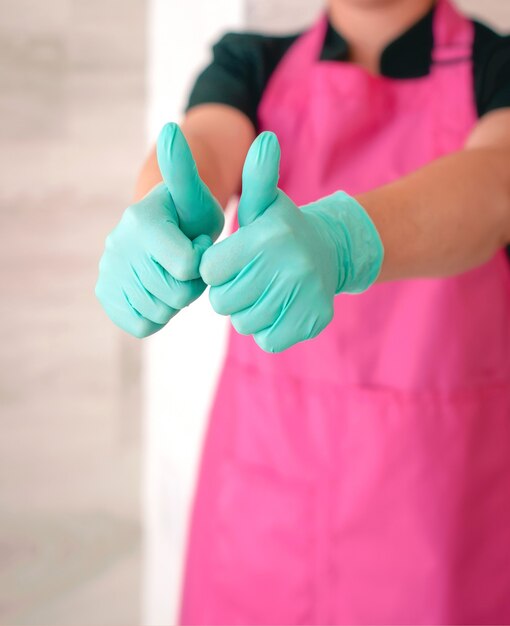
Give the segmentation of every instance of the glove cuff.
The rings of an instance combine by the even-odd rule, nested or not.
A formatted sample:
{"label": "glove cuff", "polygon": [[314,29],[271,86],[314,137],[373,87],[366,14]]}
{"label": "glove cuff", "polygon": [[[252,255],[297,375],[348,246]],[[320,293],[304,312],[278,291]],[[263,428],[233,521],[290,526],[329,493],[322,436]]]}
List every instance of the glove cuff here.
{"label": "glove cuff", "polygon": [[338,191],[333,194],[302,208],[305,212],[309,212],[321,217],[328,235],[334,242],[338,263],[338,279],[335,293],[348,293],[353,294],[360,293],[368,289],[376,280],[380,273],[384,256],[384,248],[378,232],[373,222],[366,211],[353,197],[342,191]]}

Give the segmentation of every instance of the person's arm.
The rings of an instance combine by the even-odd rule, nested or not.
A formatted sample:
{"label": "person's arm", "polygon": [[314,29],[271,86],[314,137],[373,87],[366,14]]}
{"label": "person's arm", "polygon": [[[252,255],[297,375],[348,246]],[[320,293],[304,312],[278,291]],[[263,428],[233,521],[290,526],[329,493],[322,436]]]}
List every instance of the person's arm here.
{"label": "person's arm", "polygon": [[440,159],[394,183],[356,197],[372,219],[384,243],[385,255],[379,281],[384,281],[417,277],[437,277],[462,273],[487,261],[510,241],[510,109],[501,109],[483,117],[472,133],[463,150]]}
{"label": "person's arm", "polygon": [[[255,130],[248,117],[233,107],[220,104],[205,104],[193,108],[188,112],[181,125],[181,129],[190,147],[201,177],[216,198],[224,208],[232,196],[239,192],[243,165],[246,154],[255,136]],[[135,202],[140,199],[162,180],[154,147],[145,163],[139,176],[135,191]]]}
{"label": "person's arm", "polygon": [[250,148],[243,171],[243,191],[238,209],[239,231],[204,252],[200,266],[201,277],[210,287],[209,298],[216,313],[229,316],[238,333],[252,335],[259,346],[268,352],[279,352],[319,334],[330,322],[334,313],[334,295],[341,293],[357,294],[369,289],[378,276],[383,280],[450,275],[461,272],[484,262],[510,241],[510,115],[508,111],[488,115],[476,128],[463,151],[441,159],[392,184],[354,198],[340,191],[299,208],[277,185],[280,155],[277,137],[271,133],[261,134]]}

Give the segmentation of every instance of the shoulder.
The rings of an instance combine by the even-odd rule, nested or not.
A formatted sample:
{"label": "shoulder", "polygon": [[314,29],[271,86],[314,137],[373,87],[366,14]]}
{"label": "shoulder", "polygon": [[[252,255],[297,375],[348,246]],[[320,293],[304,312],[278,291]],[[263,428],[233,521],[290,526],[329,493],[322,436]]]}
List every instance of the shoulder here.
{"label": "shoulder", "polygon": [[499,33],[481,22],[474,21],[475,35],[473,51],[473,58],[476,98],[479,115],[483,115],[494,109],[504,107],[510,107],[510,35]]}
{"label": "shoulder", "polygon": [[225,52],[241,56],[255,56],[268,58],[275,54],[284,53],[300,34],[298,33],[279,35],[257,32],[244,31],[242,32],[226,32],[213,46],[213,52]]}
{"label": "shoulder", "polygon": [[475,47],[475,54],[482,54],[490,52],[495,48],[502,48],[510,46],[510,34],[506,33],[501,33],[493,29],[486,24],[477,20],[473,20],[475,32],[475,39],[474,43]]}
{"label": "shoulder", "polygon": [[253,32],[227,32],[213,46],[213,62],[226,64],[239,73],[246,72],[255,72],[254,79],[262,80],[267,79],[290,47],[299,36],[299,33],[279,36]]}
{"label": "shoulder", "polygon": [[222,103],[236,108],[248,116],[256,129],[257,125],[257,110],[267,84],[273,72],[289,48],[300,35],[300,33],[279,36],[252,32],[227,32],[212,47],[212,58],[209,64],[197,78],[190,95],[187,108],[206,103]]}

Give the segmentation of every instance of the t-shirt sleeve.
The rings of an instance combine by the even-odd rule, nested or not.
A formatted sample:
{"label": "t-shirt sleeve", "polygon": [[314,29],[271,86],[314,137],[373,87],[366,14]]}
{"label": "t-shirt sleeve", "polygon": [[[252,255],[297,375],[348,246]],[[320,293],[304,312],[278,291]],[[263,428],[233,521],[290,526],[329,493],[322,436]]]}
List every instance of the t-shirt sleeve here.
{"label": "t-shirt sleeve", "polygon": [[212,48],[212,61],[198,76],[191,91],[186,108],[187,111],[200,104],[217,103],[232,106],[246,115],[257,129],[257,110],[269,78],[277,65],[296,36],[274,37],[251,33],[226,33]]}
{"label": "t-shirt sleeve", "polygon": [[499,35],[484,25],[475,22],[474,72],[475,76],[475,87],[478,113],[480,117],[496,109],[510,107],[510,36]]}

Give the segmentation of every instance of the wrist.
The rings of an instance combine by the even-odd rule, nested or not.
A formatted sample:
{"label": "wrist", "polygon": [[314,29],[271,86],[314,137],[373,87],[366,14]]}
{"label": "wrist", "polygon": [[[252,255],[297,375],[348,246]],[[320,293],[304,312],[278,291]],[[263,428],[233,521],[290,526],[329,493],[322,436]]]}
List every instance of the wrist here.
{"label": "wrist", "polygon": [[377,279],[380,273],[384,256],[384,248],[377,229],[368,214],[358,201],[344,192],[340,191],[302,208],[307,213],[312,213],[320,219],[323,225],[323,236],[333,242],[336,255],[338,278],[335,293],[360,293],[368,289]]}

